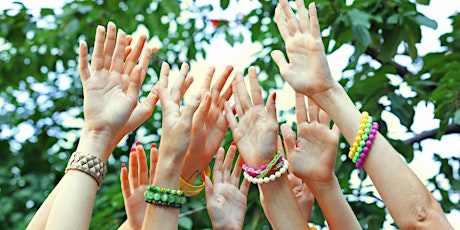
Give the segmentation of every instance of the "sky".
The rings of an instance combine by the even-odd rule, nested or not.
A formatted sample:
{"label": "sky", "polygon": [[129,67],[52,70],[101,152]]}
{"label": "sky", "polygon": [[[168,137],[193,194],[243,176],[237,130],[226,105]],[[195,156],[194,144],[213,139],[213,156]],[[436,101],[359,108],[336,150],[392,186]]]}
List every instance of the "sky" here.
{"label": "sky", "polygon": [[[215,66],[217,75],[224,69],[227,64],[231,64],[238,70],[245,70],[253,59],[243,57],[252,57],[254,53],[260,50],[261,46],[250,42],[246,38],[244,43],[231,46],[226,42],[223,36],[217,36],[206,46],[207,54],[206,60],[199,59],[191,64],[191,74],[199,77],[208,66]],[[409,165],[418,177],[430,188],[426,180],[437,174],[439,167],[433,160],[433,153],[442,153],[443,157],[460,156],[460,134],[446,135],[440,140],[429,139],[421,142],[423,151],[415,153],[415,159]],[[418,10],[438,22],[438,28],[435,30],[422,26],[422,42],[417,47],[420,55],[431,52],[440,50],[439,35],[452,30],[448,16],[460,11],[460,1],[448,0],[431,0],[430,6],[418,6]],[[421,103],[416,106],[416,113],[412,127],[413,133],[409,133],[400,125],[399,120],[390,113],[382,114],[382,118],[388,123],[390,137],[404,139],[421,132],[439,127],[439,120],[434,118],[434,108],[432,104],[425,105]],[[211,1],[217,10],[209,15],[211,19],[214,15],[218,18],[231,18],[238,13],[247,14],[252,8],[257,7],[257,1],[245,0],[240,0],[237,4],[234,0],[225,11],[219,10],[219,1]],[[334,77],[340,78],[342,69],[347,65],[344,61],[354,52],[350,46],[345,46],[327,57]],[[287,88],[287,84],[282,88],[277,90],[277,99],[287,98],[288,100],[277,103],[277,110],[290,110],[293,106],[293,92]],[[61,0],[56,1],[42,0],[21,0],[27,7],[36,10],[42,7],[56,8],[57,13],[64,2]],[[448,219],[455,227],[460,229],[460,211],[457,210],[448,215]],[[411,66],[411,59],[403,57],[396,57],[395,61],[405,66]],[[16,0],[1,0],[0,10],[10,6]],[[209,0],[197,0],[197,4],[209,3]],[[249,31],[241,31],[249,38]],[[460,194],[457,194],[457,199],[460,199]],[[348,4],[353,0],[347,0]],[[370,180],[365,182],[371,184]]]}

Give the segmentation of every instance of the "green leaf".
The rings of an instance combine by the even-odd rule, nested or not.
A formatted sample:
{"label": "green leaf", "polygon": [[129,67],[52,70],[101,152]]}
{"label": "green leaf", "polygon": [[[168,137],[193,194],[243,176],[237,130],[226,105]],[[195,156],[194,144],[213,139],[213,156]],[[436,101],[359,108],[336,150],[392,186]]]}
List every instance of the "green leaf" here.
{"label": "green leaf", "polygon": [[370,15],[357,9],[353,9],[347,12],[347,13],[351,23],[354,26],[361,26],[367,29],[370,28],[371,24],[370,25],[369,18],[372,16]]}
{"label": "green leaf", "polygon": [[424,5],[429,5],[430,4],[430,0],[416,0],[417,3]]}
{"label": "green leaf", "polygon": [[434,20],[430,19],[423,15],[419,14],[415,16],[415,20],[418,24],[422,26],[426,26],[432,29],[437,29],[437,22]]}
{"label": "green leaf", "polygon": [[41,16],[54,15],[54,10],[50,8],[43,8],[40,10],[40,14]]}
{"label": "green leaf", "polygon": [[357,45],[361,46],[362,47],[366,47],[371,43],[371,39],[369,31],[365,27],[361,25],[357,25],[352,27],[353,34],[355,35],[357,41]]}
{"label": "green leaf", "polygon": [[229,5],[229,2],[231,1],[227,0],[221,0],[221,5],[222,9],[226,9]]}
{"label": "green leaf", "polygon": [[183,217],[179,218],[178,222],[179,226],[183,228],[188,230],[192,229],[193,225],[193,220],[192,222],[191,218],[187,217]]}

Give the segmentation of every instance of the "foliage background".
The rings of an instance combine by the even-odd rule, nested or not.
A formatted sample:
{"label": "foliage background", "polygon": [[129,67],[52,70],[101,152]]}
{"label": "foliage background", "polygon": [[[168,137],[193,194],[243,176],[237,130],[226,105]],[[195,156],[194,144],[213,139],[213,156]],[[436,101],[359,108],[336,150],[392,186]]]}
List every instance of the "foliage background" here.
{"label": "foliage background", "polygon": [[[272,49],[283,49],[283,44],[273,20],[273,14],[277,0],[260,0],[258,7],[246,15],[240,14],[231,19],[209,17],[215,6],[196,4],[195,0],[144,1],[68,0],[60,12],[45,8],[41,9],[39,17],[33,17],[27,7],[19,2],[20,10],[5,10],[0,13],[0,87],[0,146],[3,162],[0,166],[0,224],[5,229],[23,229],[62,175],[68,158],[77,143],[82,116],[82,92],[77,67],[77,41],[84,38],[91,48],[96,26],[112,20],[129,34],[136,31],[139,25],[145,25],[151,39],[161,43],[160,51],[153,56],[141,97],[145,95],[156,80],[160,62],[165,61],[176,67],[183,62],[192,62],[206,57],[205,45],[210,43],[213,37],[223,35],[230,45],[240,44],[247,38],[263,47],[254,56],[253,64],[261,71],[261,84],[267,92],[281,87],[283,83],[276,66],[268,55]],[[344,0],[316,0],[326,48],[330,54],[344,45],[354,46],[354,53],[349,59],[340,81],[359,108],[369,111],[380,121],[381,133],[387,134],[387,123],[379,118],[384,110],[397,116],[401,124],[410,132],[415,113],[414,108],[420,102],[434,105],[435,117],[441,120],[439,129],[424,132],[405,140],[388,139],[409,163],[417,156],[413,153],[421,148],[420,141],[460,132],[460,13],[450,16],[453,30],[440,36],[442,51],[419,55],[416,44],[421,42],[421,27],[436,28],[437,23],[418,12],[416,6],[429,4],[429,0],[406,1],[402,0],[379,0],[357,1],[348,6]],[[91,229],[115,229],[124,221],[125,216],[118,176],[119,166],[127,160],[126,153],[135,141],[141,138],[153,142],[159,140],[161,113],[157,108],[153,116],[141,127],[126,137],[115,150],[108,164],[109,173],[98,195],[91,225]],[[387,212],[378,195],[362,183],[350,183],[351,175],[357,171],[346,158],[347,146],[342,138],[336,165],[336,174],[346,197],[365,229],[383,228]],[[445,156],[440,152],[435,154],[435,161],[439,162],[439,174],[429,179],[430,189],[446,213],[459,208],[460,176],[458,168],[460,156]],[[180,229],[204,229],[212,227],[204,207],[204,193],[190,201],[181,211]],[[244,229],[269,229],[268,222],[261,210],[256,188],[251,186]],[[414,70],[395,62],[395,56],[406,56],[418,68]],[[325,226],[319,207],[315,207],[311,222],[318,226]],[[408,95],[401,93],[401,87],[409,87],[412,93]],[[231,0],[221,0],[221,9],[226,9]],[[280,112],[280,122],[284,122],[284,117],[293,111]],[[228,146],[232,138],[228,134],[222,146]],[[243,36],[242,28],[251,32],[250,38]],[[363,170],[359,174],[361,181],[368,177]],[[26,129],[27,139],[17,135]],[[68,124],[69,118],[77,123]]]}

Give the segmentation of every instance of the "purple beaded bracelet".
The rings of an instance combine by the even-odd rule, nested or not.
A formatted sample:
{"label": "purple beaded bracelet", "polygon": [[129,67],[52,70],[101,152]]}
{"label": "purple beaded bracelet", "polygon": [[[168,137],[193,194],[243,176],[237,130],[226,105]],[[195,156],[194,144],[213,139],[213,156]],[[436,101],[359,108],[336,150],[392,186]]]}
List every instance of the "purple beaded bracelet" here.
{"label": "purple beaded bracelet", "polygon": [[369,135],[368,134],[368,139],[366,140],[366,144],[363,148],[358,160],[357,160],[356,164],[356,168],[361,168],[363,165],[366,157],[370,150],[377,133],[378,129],[379,126],[377,122],[373,122],[372,124],[372,128]]}

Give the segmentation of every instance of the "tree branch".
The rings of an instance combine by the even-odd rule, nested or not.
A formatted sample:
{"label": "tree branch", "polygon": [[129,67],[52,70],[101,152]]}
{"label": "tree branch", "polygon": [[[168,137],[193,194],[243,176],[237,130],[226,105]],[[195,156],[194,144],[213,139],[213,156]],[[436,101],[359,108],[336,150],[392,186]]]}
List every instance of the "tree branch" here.
{"label": "tree branch", "polygon": [[[426,139],[431,138],[435,138],[438,132],[438,129],[432,129],[434,130],[425,131],[411,138],[404,141],[405,143],[409,145],[413,145],[415,143],[420,142]],[[444,134],[460,133],[460,125],[453,123],[452,123],[448,125]]]}

